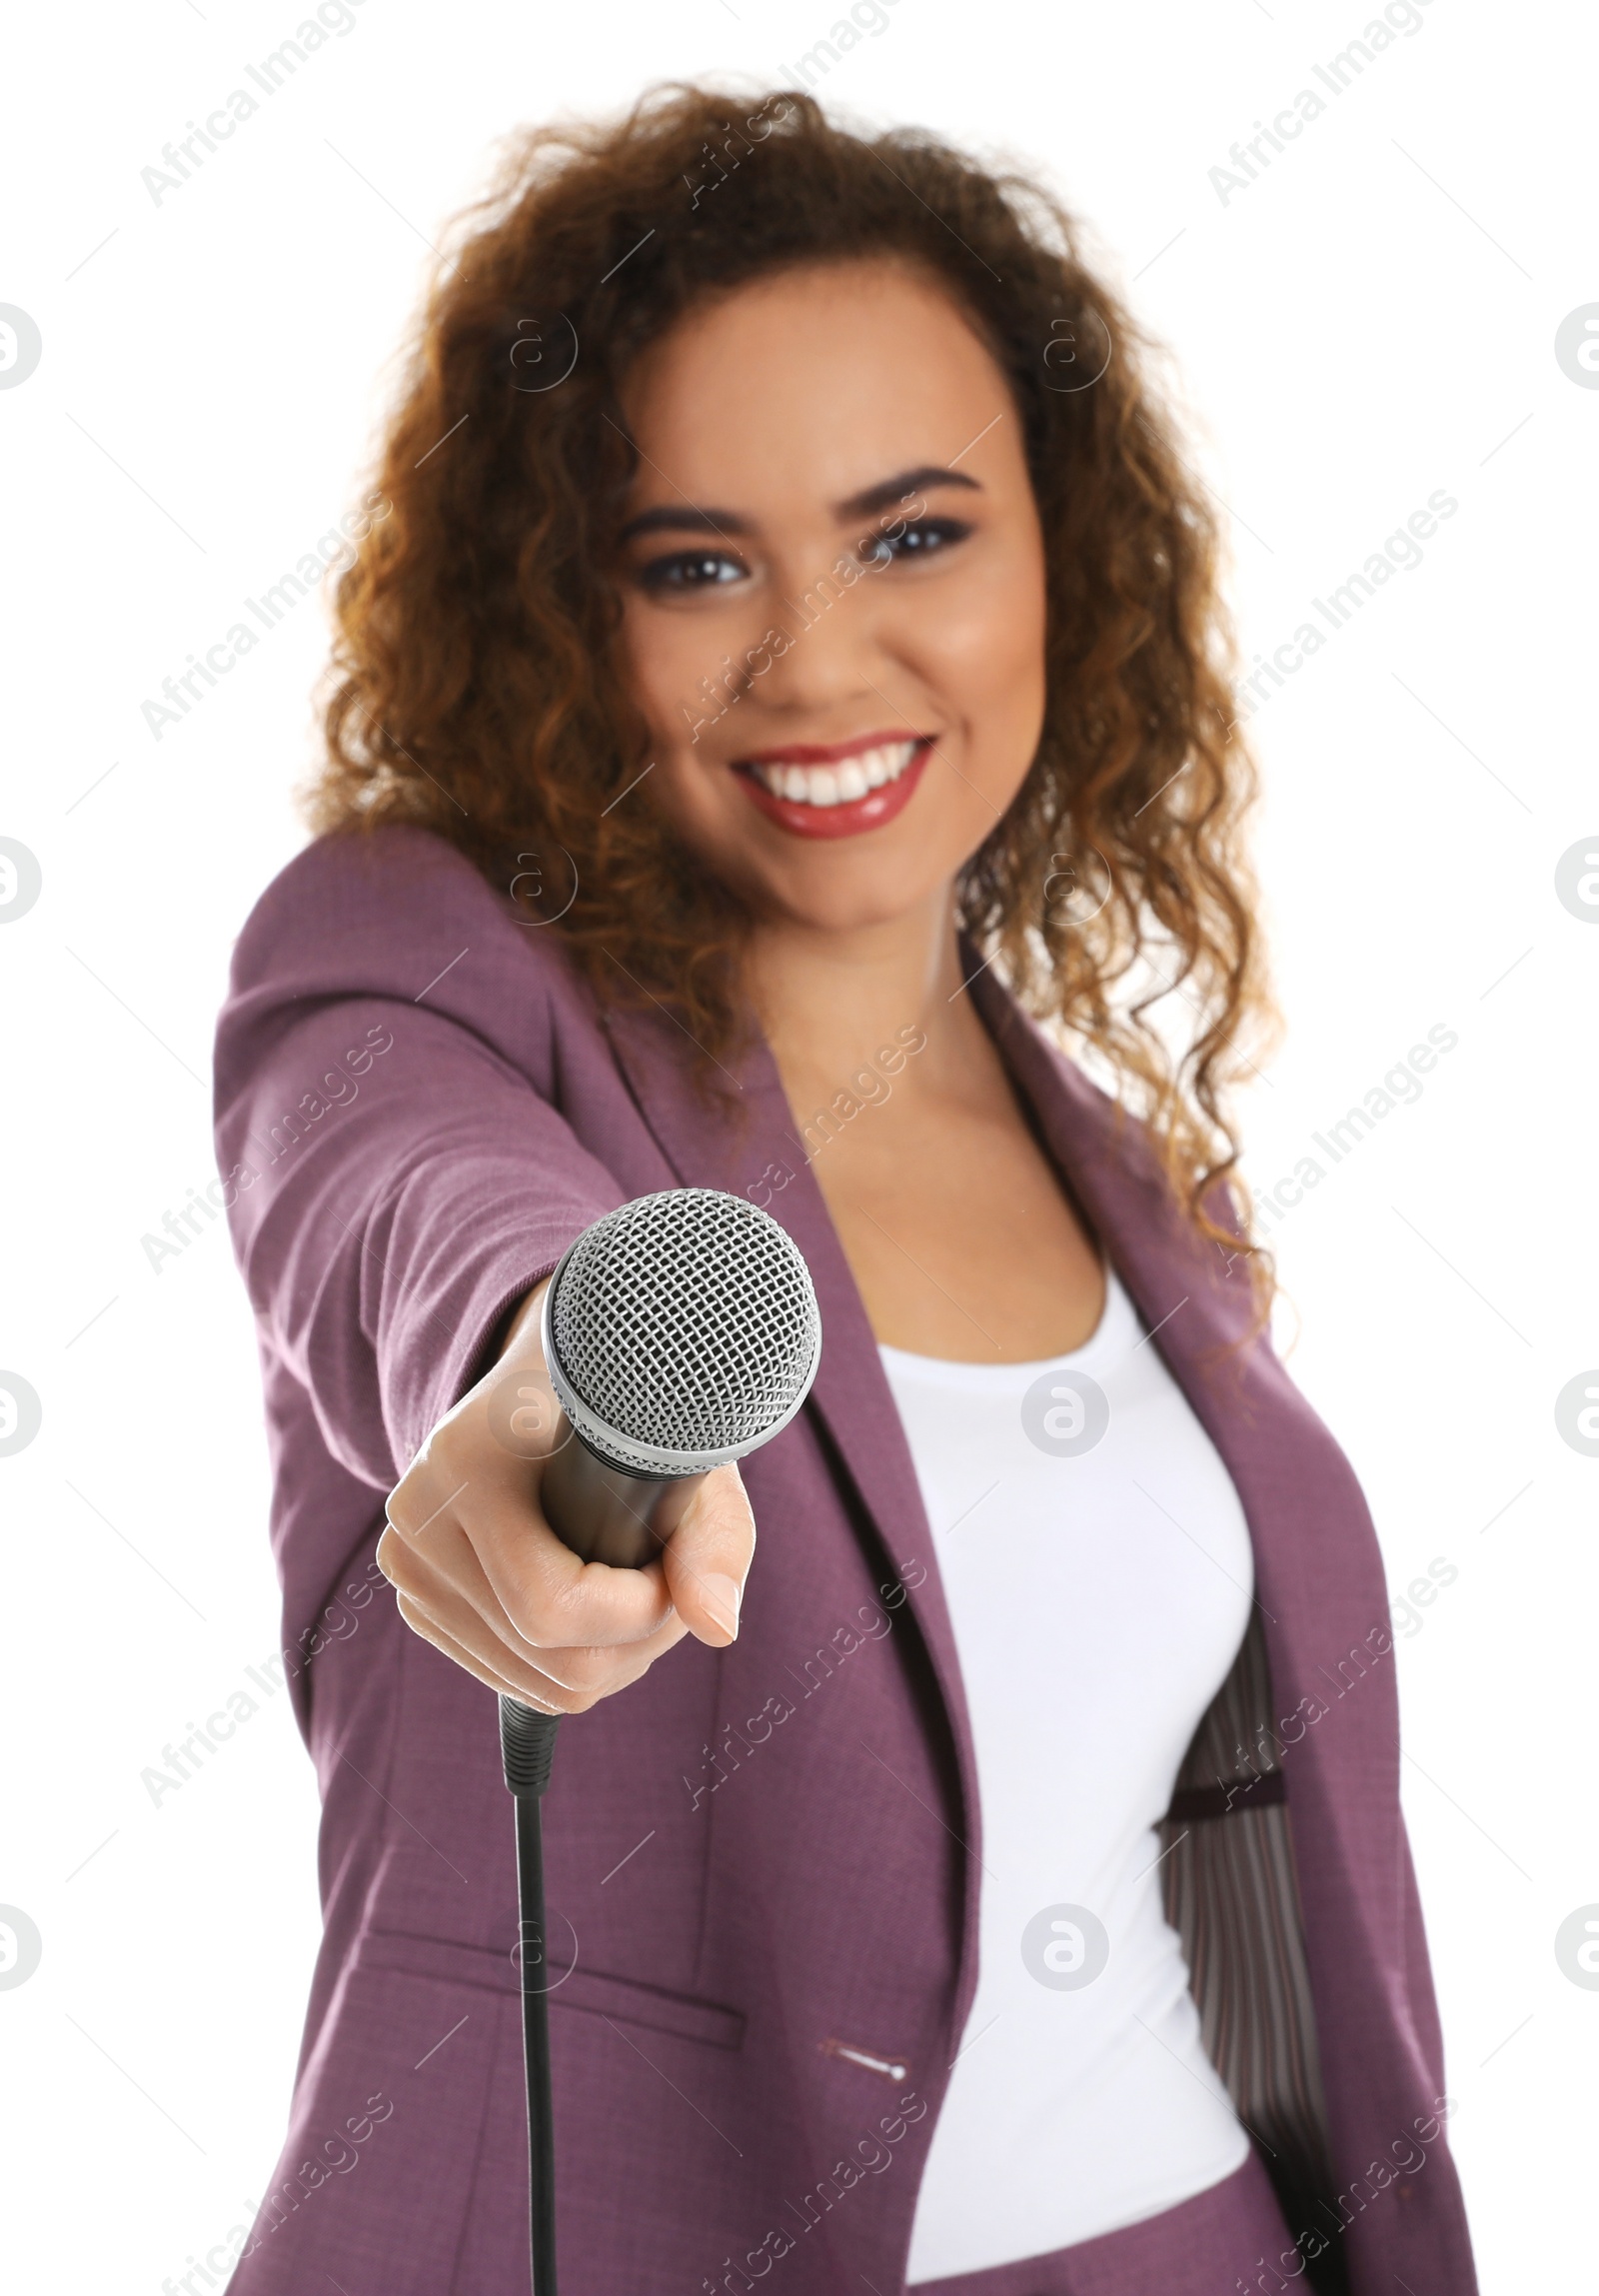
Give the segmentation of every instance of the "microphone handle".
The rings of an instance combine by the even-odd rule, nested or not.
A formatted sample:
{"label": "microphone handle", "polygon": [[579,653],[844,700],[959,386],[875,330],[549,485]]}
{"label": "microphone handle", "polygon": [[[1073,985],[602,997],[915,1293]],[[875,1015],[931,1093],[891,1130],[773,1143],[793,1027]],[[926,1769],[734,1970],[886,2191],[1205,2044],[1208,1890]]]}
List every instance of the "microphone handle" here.
{"label": "microphone handle", "polygon": [[622,1567],[640,1567],[659,1552],[663,1542],[649,1527],[657,1500],[671,1478],[638,1476],[597,1456],[562,1415],[565,1437],[545,1461],[539,1500],[548,1521],[565,1544],[583,1558]]}

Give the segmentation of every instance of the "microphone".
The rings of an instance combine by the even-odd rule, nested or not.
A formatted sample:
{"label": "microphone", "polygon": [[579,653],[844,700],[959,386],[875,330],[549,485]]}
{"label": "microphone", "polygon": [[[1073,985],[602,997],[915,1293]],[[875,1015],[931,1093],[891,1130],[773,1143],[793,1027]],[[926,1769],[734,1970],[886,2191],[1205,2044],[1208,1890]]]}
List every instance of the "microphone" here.
{"label": "microphone", "polygon": [[645,1563],[660,1544],[648,1526],[653,1507],[667,1484],[744,1457],[779,1433],[799,1413],[815,1375],[820,1347],[819,1313],[804,1257],[779,1222],[744,1198],[710,1188],[686,1187],[643,1196],[602,1217],[576,1239],[557,1266],[543,1303],[542,1332],[550,1379],[572,1433],[546,1461],[540,1496],[547,1518],[564,1542],[581,1556],[623,1566]]}
{"label": "microphone", "polygon": [[[542,1511],[563,1542],[582,1557],[624,1567],[645,1564],[662,1543],[650,1526],[654,1506],[667,1486],[743,1457],[777,1435],[800,1412],[816,1373],[821,1340],[819,1311],[804,1257],[778,1221],[743,1197],[710,1188],[686,1187],[649,1194],[620,1206],[583,1231],[559,1262],[545,1294],[541,1325],[547,1369],[563,1415],[540,1481]],[[555,2183],[540,1800],[549,1782],[560,1717],[503,1695],[499,1702],[504,1779],[516,1800],[522,1991],[530,2156],[530,2221],[533,2296],[556,2296]]]}

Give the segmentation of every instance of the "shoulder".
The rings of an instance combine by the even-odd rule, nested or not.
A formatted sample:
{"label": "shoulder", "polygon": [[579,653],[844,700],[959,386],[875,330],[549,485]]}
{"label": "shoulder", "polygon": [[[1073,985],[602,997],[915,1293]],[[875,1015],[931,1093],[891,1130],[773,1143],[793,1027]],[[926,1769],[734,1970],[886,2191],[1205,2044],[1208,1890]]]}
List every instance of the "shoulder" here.
{"label": "shoulder", "polygon": [[269,971],[324,978],[338,971],[352,988],[421,992],[433,957],[445,963],[458,951],[478,957],[478,968],[511,964],[525,982],[529,967],[567,974],[557,935],[528,925],[506,889],[495,888],[468,856],[432,832],[397,824],[370,830],[352,830],[318,838],[291,861],[259,896],[234,947],[235,988]]}
{"label": "shoulder", "polygon": [[220,1032],[225,1042],[277,1028],[328,1001],[395,1000],[460,1023],[503,1049],[527,1051],[529,1034],[543,1035],[557,1010],[582,1029],[594,1026],[590,1001],[561,946],[558,931],[531,926],[509,896],[449,841],[422,829],[396,825],[337,833],[314,840],[261,893],[236,942]]}
{"label": "shoulder", "polygon": [[395,825],[343,831],[316,839],[285,866],[260,895],[239,938],[236,949],[243,964],[283,947],[366,949],[378,960],[416,940],[418,929],[455,920],[481,930],[511,926],[513,908],[463,853],[439,836],[421,829]]}

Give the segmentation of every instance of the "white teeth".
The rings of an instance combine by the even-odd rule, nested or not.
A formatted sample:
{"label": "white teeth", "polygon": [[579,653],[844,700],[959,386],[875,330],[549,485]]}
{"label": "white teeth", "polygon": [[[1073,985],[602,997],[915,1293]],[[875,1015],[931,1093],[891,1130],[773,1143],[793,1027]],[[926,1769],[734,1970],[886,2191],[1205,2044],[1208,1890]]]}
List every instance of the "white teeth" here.
{"label": "white teeth", "polygon": [[762,765],[752,769],[765,787],[775,795],[792,802],[824,808],[855,801],[899,778],[922,745],[914,739],[875,748],[832,766],[809,767],[793,764]]}

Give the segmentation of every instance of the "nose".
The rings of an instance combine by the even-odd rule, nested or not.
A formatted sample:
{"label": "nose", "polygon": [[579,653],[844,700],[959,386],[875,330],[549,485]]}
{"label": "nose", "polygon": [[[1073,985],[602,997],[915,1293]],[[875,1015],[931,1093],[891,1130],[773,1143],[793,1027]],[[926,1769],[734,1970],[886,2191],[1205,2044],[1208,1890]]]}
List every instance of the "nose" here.
{"label": "nose", "polygon": [[767,707],[796,717],[836,718],[842,710],[881,700],[882,644],[872,573],[864,567],[843,562],[847,570],[840,575],[837,564],[810,579],[806,587],[786,590],[778,643],[767,648],[772,667],[753,679],[753,696]]}

